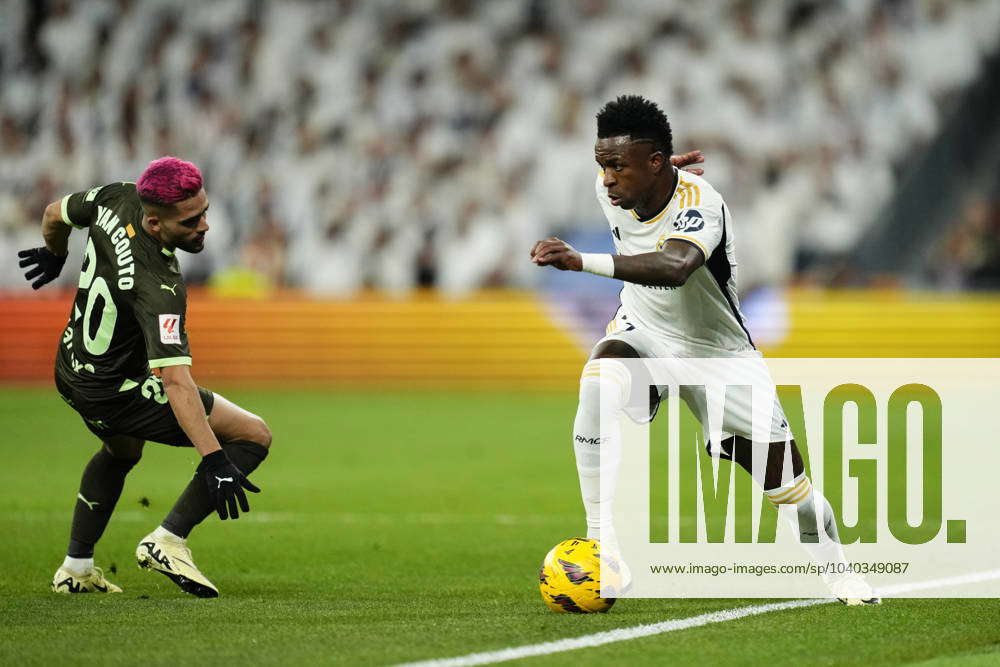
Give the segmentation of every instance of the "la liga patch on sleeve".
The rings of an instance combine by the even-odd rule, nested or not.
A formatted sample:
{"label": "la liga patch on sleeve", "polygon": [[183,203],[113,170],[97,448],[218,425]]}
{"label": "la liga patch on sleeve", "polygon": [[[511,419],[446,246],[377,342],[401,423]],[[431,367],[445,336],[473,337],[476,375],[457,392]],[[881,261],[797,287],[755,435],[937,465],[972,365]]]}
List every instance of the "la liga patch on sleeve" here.
{"label": "la liga patch on sleeve", "polygon": [[159,314],[159,328],[160,342],[164,344],[181,344],[180,331],[180,316],[177,314]]}

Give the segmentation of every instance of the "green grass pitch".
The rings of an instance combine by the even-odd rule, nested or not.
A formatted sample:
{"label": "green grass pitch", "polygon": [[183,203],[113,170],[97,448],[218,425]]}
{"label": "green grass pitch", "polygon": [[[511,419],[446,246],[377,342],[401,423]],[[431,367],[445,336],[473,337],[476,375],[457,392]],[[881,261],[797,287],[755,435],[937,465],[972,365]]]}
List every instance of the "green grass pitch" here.
{"label": "green grass pitch", "polygon": [[[137,541],[161,520],[197,462],[193,451],[148,444],[143,461],[129,477],[116,515],[98,549],[97,561],[126,592],[122,595],[55,596],[47,585],[63,556],[79,475],[97,442],[51,389],[0,389],[0,422],[4,427],[3,463],[0,473],[0,664],[383,664],[460,655],[582,635],[762,602],[742,600],[622,600],[608,615],[553,615],[540,601],[535,578],[542,556],[554,542],[581,532],[583,525],[569,436],[575,405],[574,395],[237,391],[223,393],[266,418],[276,435],[271,457],[253,477],[264,493],[252,497],[253,512],[237,522],[206,521],[191,537],[196,562],[221,589],[221,599],[200,600],[181,594],[164,576],[138,571],[132,554]],[[993,600],[889,600],[880,608],[848,608],[833,604],[766,614],[736,621],[526,660],[538,664],[870,664],[973,665],[1000,664],[1000,602]]]}

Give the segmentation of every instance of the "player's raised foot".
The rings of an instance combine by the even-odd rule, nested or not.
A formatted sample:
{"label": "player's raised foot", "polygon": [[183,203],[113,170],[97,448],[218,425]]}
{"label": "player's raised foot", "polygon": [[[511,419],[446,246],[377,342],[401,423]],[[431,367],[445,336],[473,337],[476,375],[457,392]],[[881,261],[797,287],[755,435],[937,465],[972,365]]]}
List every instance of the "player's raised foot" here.
{"label": "player's raised foot", "polygon": [[162,573],[170,579],[184,592],[203,598],[219,597],[219,592],[215,585],[202,574],[195,564],[185,539],[172,535],[158,535],[155,531],[142,539],[136,549],[136,557],[140,567]]}
{"label": "player's raised foot", "polygon": [[871,605],[881,605],[881,600],[863,578],[857,575],[848,575],[830,585],[831,591],[838,601],[848,606]]}
{"label": "player's raised foot", "polygon": [[87,572],[81,574],[61,566],[54,575],[51,585],[52,592],[67,594],[86,593],[121,593],[122,589],[105,578],[102,569],[94,566]]}

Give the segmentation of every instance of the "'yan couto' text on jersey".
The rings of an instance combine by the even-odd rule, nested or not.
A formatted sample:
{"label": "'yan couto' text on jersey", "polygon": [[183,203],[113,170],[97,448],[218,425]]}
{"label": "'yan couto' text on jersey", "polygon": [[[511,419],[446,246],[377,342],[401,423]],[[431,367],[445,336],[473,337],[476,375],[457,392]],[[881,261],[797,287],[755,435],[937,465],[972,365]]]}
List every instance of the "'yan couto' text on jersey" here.
{"label": "'yan couto' text on jersey", "polygon": [[649,220],[639,220],[633,212],[612,206],[600,173],[596,181],[597,197],[611,228],[617,253],[624,255],[634,255],[662,250],[667,240],[674,239],[696,246],[705,255],[705,263],[695,271],[681,287],[648,286],[625,282],[621,295],[622,309],[630,321],[653,334],[672,340],[686,356],[700,355],[699,348],[736,352],[751,351],[754,347],[740,311],[736,287],[736,267],[731,217],[721,196],[704,178],[675,169],[677,180],[673,195],[663,210]]}
{"label": "'yan couto' text on jersey", "polygon": [[151,368],[192,364],[185,328],[186,310],[186,291],[175,254],[165,249],[142,228],[142,207],[134,183],[116,183],[65,196],[60,202],[63,222],[79,229],[88,229],[88,237],[76,294],[67,326],[63,333],[56,361],[56,376],[96,402],[135,387],[147,377]]}

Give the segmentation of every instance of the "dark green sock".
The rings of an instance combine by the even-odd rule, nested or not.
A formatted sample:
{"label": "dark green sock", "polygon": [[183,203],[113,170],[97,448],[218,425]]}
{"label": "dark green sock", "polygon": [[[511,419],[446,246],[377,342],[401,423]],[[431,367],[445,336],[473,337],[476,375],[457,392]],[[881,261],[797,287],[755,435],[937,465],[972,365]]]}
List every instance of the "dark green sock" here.
{"label": "dark green sock", "polygon": [[140,459],[117,459],[102,447],[89,461],[83,473],[74,512],[67,555],[76,558],[89,558],[93,556],[95,546],[105,530],[122,491],[126,476]]}
{"label": "dark green sock", "polygon": [[[196,473],[162,523],[163,527],[176,535],[186,538],[194,527],[216,510],[206,484],[201,474]],[[245,476],[249,476],[260,464],[268,454],[268,448],[256,443],[245,441],[235,441],[221,445],[229,459]]]}

